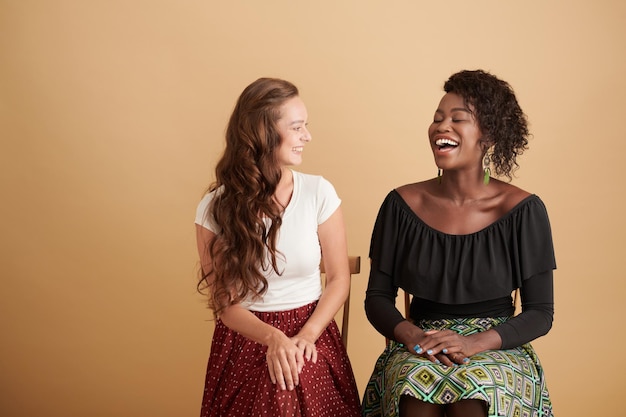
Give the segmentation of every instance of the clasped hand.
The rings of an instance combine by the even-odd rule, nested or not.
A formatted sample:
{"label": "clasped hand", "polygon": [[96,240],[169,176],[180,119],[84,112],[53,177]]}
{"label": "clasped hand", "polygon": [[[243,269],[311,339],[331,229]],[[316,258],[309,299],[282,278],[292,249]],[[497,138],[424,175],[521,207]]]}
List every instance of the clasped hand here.
{"label": "clasped hand", "polygon": [[415,343],[408,346],[409,350],[418,355],[427,358],[433,362],[442,364],[446,366],[455,366],[468,363],[471,355],[477,352],[472,352],[471,340],[467,337],[450,330],[429,330],[422,333],[417,339]]}
{"label": "clasped hand", "polygon": [[314,342],[306,339],[297,335],[290,338],[285,335],[282,332],[269,343],[266,355],[267,365],[272,383],[278,384],[281,389],[293,390],[299,383],[299,375],[304,367],[306,361],[317,362],[317,351]]}

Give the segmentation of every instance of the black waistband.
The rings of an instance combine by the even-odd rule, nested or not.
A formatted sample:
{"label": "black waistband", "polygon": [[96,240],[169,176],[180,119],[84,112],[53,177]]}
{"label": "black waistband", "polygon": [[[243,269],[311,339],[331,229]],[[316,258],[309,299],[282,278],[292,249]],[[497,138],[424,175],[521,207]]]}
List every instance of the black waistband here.
{"label": "black waistband", "polygon": [[426,319],[457,318],[482,317],[507,317],[513,315],[514,309],[511,296],[481,302],[466,304],[444,304],[414,297],[411,303],[410,310],[410,315],[413,320]]}

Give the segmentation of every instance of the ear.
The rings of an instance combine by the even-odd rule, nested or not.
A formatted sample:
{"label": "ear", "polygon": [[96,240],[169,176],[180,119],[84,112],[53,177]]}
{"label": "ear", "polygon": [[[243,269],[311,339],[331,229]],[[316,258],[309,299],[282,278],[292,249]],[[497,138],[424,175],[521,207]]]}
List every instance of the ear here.
{"label": "ear", "polygon": [[481,147],[484,152],[487,152],[488,149],[492,147],[495,143],[489,136],[485,135],[480,139]]}

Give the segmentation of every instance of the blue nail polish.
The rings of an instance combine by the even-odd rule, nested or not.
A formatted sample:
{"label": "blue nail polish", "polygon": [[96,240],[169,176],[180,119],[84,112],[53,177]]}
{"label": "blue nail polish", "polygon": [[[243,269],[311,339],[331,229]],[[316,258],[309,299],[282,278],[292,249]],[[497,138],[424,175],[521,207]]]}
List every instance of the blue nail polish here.
{"label": "blue nail polish", "polygon": [[463,361],[465,363],[467,363],[471,360],[468,358],[464,358]]}
{"label": "blue nail polish", "polygon": [[427,354],[432,355],[433,352],[432,349],[429,349],[427,352]]}
{"label": "blue nail polish", "polygon": [[445,348],[441,351],[445,354],[449,353],[448,352],[447,348]]}
{"label": "blue nail polish", "polygon": [[417,344],[414,346],[414,350],[418,353],[421,353],[422,351],[422,349],[419,344]]}
{"label": "blue nail polish", "polygon": [[435,362],[436,364],[440,364],[441,363],[437,358]]}

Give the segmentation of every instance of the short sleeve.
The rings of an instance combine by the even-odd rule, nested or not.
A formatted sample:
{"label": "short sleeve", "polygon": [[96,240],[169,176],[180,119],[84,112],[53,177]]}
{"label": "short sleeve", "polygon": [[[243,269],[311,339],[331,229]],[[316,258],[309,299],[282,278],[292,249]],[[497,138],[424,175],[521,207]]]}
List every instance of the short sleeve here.
{"label": "short sleeve", "polygon": [[212,192],[206,194],[199,203],[196,210],[195,223],[202,226],[207,229],[217,234],[220,229],[216,223],[209,209],[215,194],[216,193]]}
{"label": "short sleeve", "polygon": [[337,209],[341,205],[341,200],[338,196],[334,187],[329,181],[322,177],[320,179],[317,190],[317,219],[318,225],[324,223]]}

